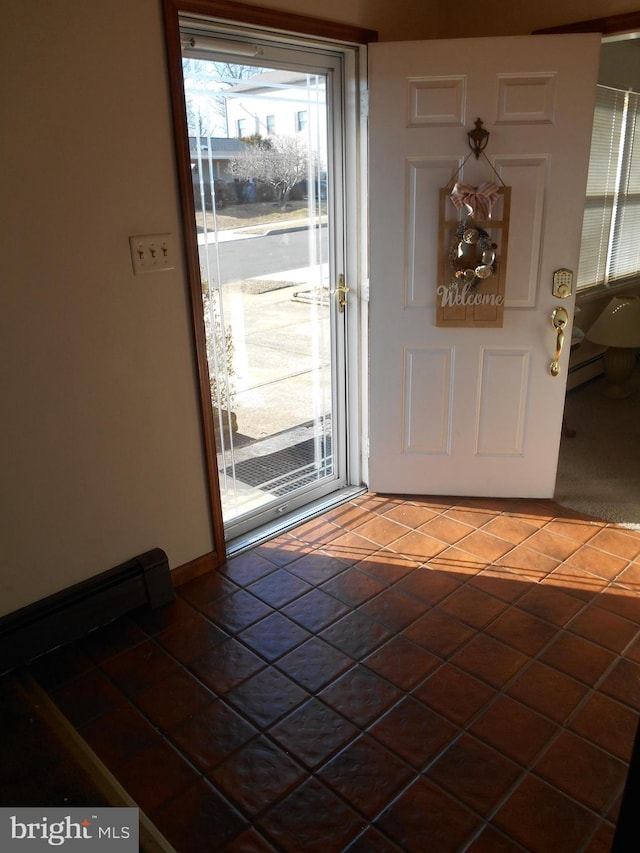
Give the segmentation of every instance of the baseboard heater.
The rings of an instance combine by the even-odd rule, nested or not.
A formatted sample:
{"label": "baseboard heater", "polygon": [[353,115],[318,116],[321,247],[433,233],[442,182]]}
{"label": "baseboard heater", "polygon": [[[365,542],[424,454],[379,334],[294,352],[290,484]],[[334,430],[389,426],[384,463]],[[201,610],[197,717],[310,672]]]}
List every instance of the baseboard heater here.
{"label": "baseboard heater", "polygon": [[116,567],[0,618],[0,675],[29,662],[51,650],[79,639],[98,627],[103,626],[141,606],[147,605],[154,609],[174,601],[175,595],[167,555],[159,548],[144,553]]}
{"label": "baseboard heater", "polygon": [[603,363],[603,353],[601,352],[594,356],[569,367],[567,385],[567,390],[572,390],[602,375],[604,370]]}

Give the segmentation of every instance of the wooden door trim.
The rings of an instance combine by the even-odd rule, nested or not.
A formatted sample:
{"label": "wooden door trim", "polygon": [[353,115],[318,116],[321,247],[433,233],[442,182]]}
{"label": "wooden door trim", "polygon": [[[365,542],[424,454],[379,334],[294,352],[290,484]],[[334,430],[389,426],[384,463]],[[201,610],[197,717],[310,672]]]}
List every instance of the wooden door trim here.
{"label": "wooden door trim", "polygon": [[631,12],[616,15],[576,22],[559,26],[534,30],[533,34],[593,33],[602,33],[603,36],[621,34],[628,32],[640,31],[640,12]]}

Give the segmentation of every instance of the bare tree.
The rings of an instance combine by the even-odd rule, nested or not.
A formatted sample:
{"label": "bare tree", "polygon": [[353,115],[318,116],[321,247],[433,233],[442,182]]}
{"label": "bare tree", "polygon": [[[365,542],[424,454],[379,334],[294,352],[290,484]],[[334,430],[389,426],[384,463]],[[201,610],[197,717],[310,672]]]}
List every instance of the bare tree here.
{"label": "bare tree", "polygon": [[226,101],[225,92],[239,81],[250,79],[257,74],[261,73],[264,69],[254,66],[189,58],[184,58],[183,65],[184,77],[196,82],[195,86],[185,90],[188,129],[190,134],[198,136],[228,136]]}
{"label": "bare tree", "polygon": [[263,182],[274,188],[282,205],[286,203],[294,186],[307,177],[310,166],[310,156],[306,144],[299,136],[275,136],[266,140],[259,137],[253,137],[242,140],[249,143],[246,150],[231,162],[231,170],[233,175],[240,180],[255,180]]}

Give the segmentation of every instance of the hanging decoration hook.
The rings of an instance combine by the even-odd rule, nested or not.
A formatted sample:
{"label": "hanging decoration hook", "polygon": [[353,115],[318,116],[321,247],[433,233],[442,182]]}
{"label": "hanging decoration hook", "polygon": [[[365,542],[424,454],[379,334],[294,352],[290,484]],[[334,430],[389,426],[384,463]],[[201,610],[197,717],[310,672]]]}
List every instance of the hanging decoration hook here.
{"label": "hanging decoration hook", "polygon": [[486,147],[490,134],[487,130],[483,128],[483,121],[478,117],[475,122],[475,129],[467,133],[469,145],[477,161]]}

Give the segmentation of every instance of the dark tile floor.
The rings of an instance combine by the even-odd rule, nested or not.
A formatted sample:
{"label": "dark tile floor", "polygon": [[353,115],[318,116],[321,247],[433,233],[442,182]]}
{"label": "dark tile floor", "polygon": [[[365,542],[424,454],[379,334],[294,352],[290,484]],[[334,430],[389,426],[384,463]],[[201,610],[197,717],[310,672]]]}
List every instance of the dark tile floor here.
{"label": "dark tile floor", "polygon": [[160,612],[137,614],[33,665],[32,671],[83,736],[178,851],[475,851],[598,852],[609,851],[640,710],[640,533],[581,518],[551,503],[519,500],[409,499],[365,495],[229,561],[224,568],[180,586],[176,603]]}

